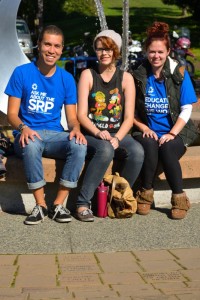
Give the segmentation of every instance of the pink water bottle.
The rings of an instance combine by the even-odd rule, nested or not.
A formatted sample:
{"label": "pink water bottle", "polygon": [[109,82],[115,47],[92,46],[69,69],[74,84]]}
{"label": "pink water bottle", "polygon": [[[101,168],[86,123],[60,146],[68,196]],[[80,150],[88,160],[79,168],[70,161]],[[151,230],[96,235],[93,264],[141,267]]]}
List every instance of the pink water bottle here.
{"label": "pink water bottle", "polygon": [[108,187],[105,186],[103,182],[103,180],[98,187],[97,198],[97,216],[103,218],[107,216],[107,199],[108,191]]}

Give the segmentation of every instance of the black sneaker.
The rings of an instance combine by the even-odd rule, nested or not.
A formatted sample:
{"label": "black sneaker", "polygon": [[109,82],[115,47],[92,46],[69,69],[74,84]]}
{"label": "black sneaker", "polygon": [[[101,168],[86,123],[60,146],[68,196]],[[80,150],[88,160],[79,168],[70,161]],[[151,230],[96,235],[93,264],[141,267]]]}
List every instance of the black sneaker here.
{"label": "black sneaker", "polygon": [[32,215],[30,215],[25,219],[24,223],[28,225],[35,225],[41,223],[39,222],[43,222],[45,217],[47,217],[48,213],[47,209],[46,208],[42,206],[36,205],[33,210],[31,214]]}
{"label": "black sneaker", "polygon": [[86,222],[93,222],[94,220],[94,218],[92,210],[91,210],[88,208],[80,212],[76,212],[76,218],[81,221]]}
{"label": "black sneaker", "polygon": [[72,220],[70,213],[71,212],[60,204],[58,205],[53,205],[50,211],[49,212],[49,216],[51,219],[61,223],[67,222],[71,222]]}

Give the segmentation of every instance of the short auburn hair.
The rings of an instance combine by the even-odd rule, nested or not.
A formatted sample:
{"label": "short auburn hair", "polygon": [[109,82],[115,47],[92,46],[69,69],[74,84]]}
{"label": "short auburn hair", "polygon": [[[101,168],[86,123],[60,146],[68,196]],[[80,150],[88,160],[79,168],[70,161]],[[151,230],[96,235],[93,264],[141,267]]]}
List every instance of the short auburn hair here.
{"label": "short auburn hair", "polygon": [[94,44],[95,50],[96,48],[97,42],[99,41],[101,42],[103,47],[110,49],[114,50],[113,51],[113,57],[116,61],[117,60],[120,58],[120,51],[118,47],[114,41],[110,38],[105,36],[100,36],[102,37],[98,37],[95,41]]}

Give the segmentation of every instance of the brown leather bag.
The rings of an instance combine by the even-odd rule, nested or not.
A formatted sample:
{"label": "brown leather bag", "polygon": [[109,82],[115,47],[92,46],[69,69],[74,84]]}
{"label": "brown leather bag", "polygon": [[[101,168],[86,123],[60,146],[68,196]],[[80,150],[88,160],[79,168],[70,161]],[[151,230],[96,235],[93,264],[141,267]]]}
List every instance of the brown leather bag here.
{"label": "brown leather bag", "polygon": [[110,187],[109,190],[110,191],[108,197],[108,216],[111,218],[130,218],[136,212],[137,208],[137,204],[136,200],[133,195],[133,192],[129,184],[125,178],[121,177],[120,177],[118,173],[115,173],[115,175],[108,175],[104,177],[104,182]]}

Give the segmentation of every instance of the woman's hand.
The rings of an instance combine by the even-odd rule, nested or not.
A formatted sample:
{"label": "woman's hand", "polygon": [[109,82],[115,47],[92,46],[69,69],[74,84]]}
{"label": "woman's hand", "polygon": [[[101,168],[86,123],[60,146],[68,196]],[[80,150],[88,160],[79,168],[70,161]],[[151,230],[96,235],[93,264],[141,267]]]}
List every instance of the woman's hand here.
{"label": "woman's hand", "polygon": [[145,129],[143,132],[143,137],[149,137],[154,138],[157,142],[158,138],[158,137],[156,133],[152,130],[148,128],[149,129]]}
{"label": "woman's hand", "polygon": [[170,134],[164,134],[159,140],[159,146],[160,146],[166,142],[170,141],[171,140],[175,139],[175,136],[174,136]]}
{"label": "woman's hand", "polygon": [[114,150],[118,148],[119,146],[119,139],[118,138],[114,136],[115,137],[111,137],[110,142],[114,149]]}
{"label": "woman's hand", "polygon": [[110,134],[107,130],[102,130],[104,131],[99,131],[95,136],[98,138],[105,140],[111,140],[112,136]]}
{"label": "woman's hand", "polygon": [[114,149],[117,149],[119,146],[119,140],[118,138],[114,136],[113,138],[107,130],[103,130],[105,131],[100,131],[95,135],[97,138],[105,140],[110,141],[110,142]]}

